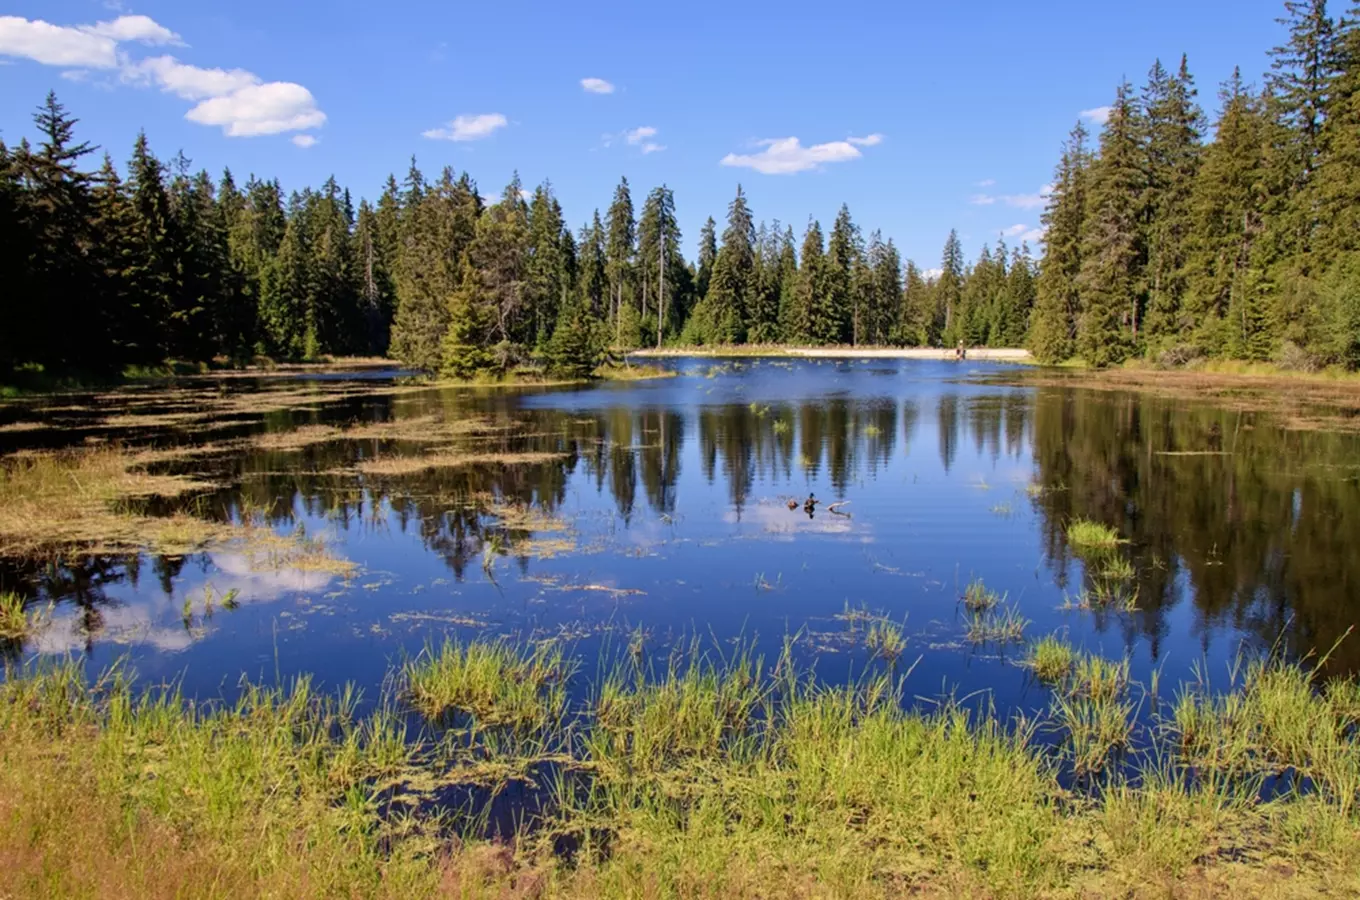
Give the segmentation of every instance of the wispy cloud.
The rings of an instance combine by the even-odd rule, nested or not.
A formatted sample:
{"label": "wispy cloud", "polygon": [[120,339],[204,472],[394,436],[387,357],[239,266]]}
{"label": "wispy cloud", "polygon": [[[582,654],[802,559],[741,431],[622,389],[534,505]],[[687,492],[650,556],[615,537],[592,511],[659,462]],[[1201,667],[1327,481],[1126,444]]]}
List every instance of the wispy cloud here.
{"label": "wispy cloud", "polygon": [[863,157],[859,146],[873,146],[881,142],[883,136],[874,134],[863,138],[851,138],[804,147],[797,137],[766,139],[755,142],[756,147],[762,148],[759,152],[748,154],[729,153],[719,162],[725,166],[749,168],[762,174],[779,175],[793,174],[819,168],[826,164],[851,161]]}
{"label": "wispy cloud", "polygon": [[996,184],[996,180],[988,178],[980,181],[976,183],[976,187],[984,189],[992,187]]}
{"label": "wispy cloud", "polygon": [[971,195],[968,202],[973,205],[982,206],[990,206],[999,203],[1015,208],[1028,210],[1039,209],[1047,205],[1048,198],[1054,187],[1049,184],[1041,187],[1037,193],[1025,194],[994,195],[983,193]]}
{"label": "wispy cloud", "polygon": [[932,268],[921,271],[921,276],[927,281],[933,281],[939,278],[943,273],[943,269],[939,268]]}
{"label": "wispy cloud", "polygon": [[315,146],[318,142],[318,138],[308,134],[299,134],[292,137],[291,142],[297,147],[305,149]]}
{"label": "wispy cloud", "polygon": [[118,69],[118,82],[140,86],[156,86],[165,92],[195,103],[184,116],[191,122],[220,127],[227,136],[255,136],[307,130],[321,126],[327,120],[312,94],[302,85],[289,82],[268,82],[244,69],[203,69],[166,55],[133,60],[121,46],[132,43],[156,46],[185,44],[179,35],[145,15],[126,15],[92,25],[61,26],[12,16],[0,17],[0,54],[25,58],[43,64],[74,68],[61,76],[70,80],[82,80],[81,69]]}
{"label": "wispy cloud", "polygon": [[1081,119],[1091,122],[1098,125],[1103,125],[1107,123],[1112,112],[1112,107],[1108,106],[1102,106],[1094,108],[1083,110],[1079,114]]}
{"label": "wispy cloud", "polygon": [[[641,126],[624,132],[622,136],[627,144],[638,148],[644,155],[665,150],[666,146],[652,140],[660,132],[655,126]],[[606,135],[604,139],[604,147],[609,147],[612,143],[613,135]]]}
{"label": "wispy cloud", "polygon": [[1028,230],[1020,235],[1022,241],[1029,243],[1038,243],[1043,241],[1046,236],[1046,228],[1042,226]]}
{"label": "wispy cloud", "polygon": [[604,79],[592,77],[580,79],[580,86],[588,93],[601,94],[612,94],[615,90],[615,85]]}
{"label": "wispy cloud", "polygon": [[1023,224],[1016,224],[1000,230],[1001,235],[1005,237],[1015,237],[1023,234],[1030,230],[1030,226]]}
{"label": "wispy cloud", "polygon": [[492,135],[495,131],[508,125],[508,119],[501,113],[486,113],[484,114],[465,114],[457,116],[445,127],[428,130],[422,133],[426,138],[459,142],[473,141],[483,139]]}

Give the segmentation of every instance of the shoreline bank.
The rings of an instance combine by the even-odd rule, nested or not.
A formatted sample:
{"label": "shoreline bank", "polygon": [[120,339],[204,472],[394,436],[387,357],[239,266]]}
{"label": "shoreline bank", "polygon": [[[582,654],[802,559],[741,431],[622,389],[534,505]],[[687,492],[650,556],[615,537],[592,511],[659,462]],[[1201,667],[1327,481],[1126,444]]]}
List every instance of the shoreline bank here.
{"label": "shoreline bank", "polygon": [[[844,359],[896,359],[951,360],[955,359],[955,350],[950,348],[838,347],[753,347],[738,347],[653,348],[630,351],[627,356],[641,358],[709,357],[713,358],[774,357]],[[1015,348],[976,348],[967,350],[966,361],[1032,362],[1033,358],[1028,350]]]}

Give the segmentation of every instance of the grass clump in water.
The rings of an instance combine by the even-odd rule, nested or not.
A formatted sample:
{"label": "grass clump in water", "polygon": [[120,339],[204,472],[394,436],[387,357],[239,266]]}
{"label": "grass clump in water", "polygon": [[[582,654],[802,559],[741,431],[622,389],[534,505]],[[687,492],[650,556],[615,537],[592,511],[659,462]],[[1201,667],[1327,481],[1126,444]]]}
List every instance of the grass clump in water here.
{"label": "grass clump in water", "polygon": [[1076,696],[1101,701],[1118,699],[1127,691],[1129,684],[1130,663],[1127,658],[1115,663],[1102,657],[1090,654],[1083,654],[1075,660],[1068,691]]}
{"label": "grass clump in water", "polygon": [[990,610],[1000,605],[1004,600],[1005,596],[987,588],[982,579],[974,579],[969,584],[962,599],[966,609],[972,612],[982,612]]}
{"label": "grass clump in water", "polygon": [[565,684],[572,671],[559,646],[542,644],[530,650],[503,642],[477,642],[465,644],[447,640],[439,649],[428,645],[419,656],[405,665],[403,673],[408,698],[412,705],[431,722],[444,722],[455,712],[471,715],[479,726],[507,726],[538,731],[558,723],[566,705]]}
{"label": "grass clump in water", "polygon": [[1049,684],[1057,684],[1064,681],[1072,669],[1076,658],[1076,654],[1070,643],[1054,636],[1047,636],[1032,645],[1027,662],[1039,680]]}
{"label": "grass clump in water", "polygon": [[996,607],[985,611],[973,612],[968,616],[967,639],[973,643],[1013,643],[1023,639],[1024,630],[1030,623],[1014,609]]}
{"label": "grass clump in water", "polygon": [[36,634],[44,627],[45,623],[42,615],[28,610],[22,597],[18,593],[4,592],[0,594],[0,639],[22,643]]}
{"label": "grass clump in water", "polygon": [[871,625],[866,635],[866,645],[873,654],[891,665],[896,663],[906,648],[906,639],[900,627],[890,622],[878,621]]}
{"label": "grass clump in water", "polygon": [[1121,543],[1117,530],[1091,520],[1078,518],[1069,523],[1067,530],[1068,543],[1078,550],[1103,549],[1113,549]]}

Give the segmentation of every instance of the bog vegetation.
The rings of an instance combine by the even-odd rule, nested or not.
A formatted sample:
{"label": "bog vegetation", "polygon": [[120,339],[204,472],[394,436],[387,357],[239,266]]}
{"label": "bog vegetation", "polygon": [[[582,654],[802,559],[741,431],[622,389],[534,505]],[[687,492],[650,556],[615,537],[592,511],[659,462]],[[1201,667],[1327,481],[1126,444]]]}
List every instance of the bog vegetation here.
{"label": "bog vegetation", "polygon": [[[191,704],[169,688],[139,689],[117,668],[90,685],[76,664],[13,672],[0,689],[0,890],[7,896],[399,897],[890,896],[1096,897],[1350,894],[1360,887],[1357,722],[1360,692],[1351,680],[1322,685],[1298,666],[1254,661],[1223,694],[1197,682],[1161,700],[1127,681],[1127,667],[1084,657],[1075,668],[1048,672],[1057,683],[1048,712],[1014,722],[951,702],[911,709],[888,660],[849,686],[821,686],[784,656],[770,667],[739,646],[721,659],[684,646],[656,660],[639,644],[585,686],[558,648],[448,643],[406,663],[372,713],[361,714],[358,694],[320,695],[306,678],[273,689],[245,684],[236,703]],[[491,803],[504,792],[540,799],[511,821],[491,819]]]}

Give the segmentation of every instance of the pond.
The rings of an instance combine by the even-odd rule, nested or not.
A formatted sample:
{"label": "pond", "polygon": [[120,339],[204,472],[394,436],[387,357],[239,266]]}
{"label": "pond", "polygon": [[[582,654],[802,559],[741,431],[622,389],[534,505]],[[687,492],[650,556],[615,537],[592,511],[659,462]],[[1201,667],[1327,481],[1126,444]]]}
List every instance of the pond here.
{"label": "pond", "polygon": [[[375,697],[395,664],[447,636],[559,640],[587,664],[639,634],[656,658],[696,640],[718,655],[742,642],[773,660],[786,645],[825,682],[845,682],[879,665],[865,640],[875,621],[902,627],[907,693],[924,703],[951,696],[981,698],[1003,713],[1044,708],[1051,694],[1023,663],[1028,643],[1055,633],[1085,651],[1130,660],[1133,678],[1174,683],[1202,675],[1226,684],[1236,659],[1271,651],[1296,660],[1329,652],[1329,671],[1360,672],[1360,642],[1345,639],[1360,599],[1360,437],[1279,427],[1268,415],[1130,392],[1016,385],[1006,365],[895,360],[674,359],[675,378],[527,389],[419,387],[394,377],[227,379],[204,387],[46,400],[6,415],[32,424],[0,428],[0,453],[107,442],[160,451],[156,470],[200,477],[213,487],[178,500],[145,501],[151,513],[181,508],[228,521],[256,515],[282,535],[302,530],[348,567],[266,565],[229,549],[174,556],[104,554],[87,559],[13,558],[0,563],[0,587],[55,606],[47,627],[12,655],[80,654],[93,672],[125,657],[142,680],[179,682],[191,697],[231,696],[242,677],[266,681],[309,672],[326,688],[353,682]],[[1024,620],[1020,640],[978,639],[962,597],[974,581],[1001,598],[992,616]],[[1070,545],[1067,528],[1080,519],[1114,528],[1118,543],[1097,553]]]}

